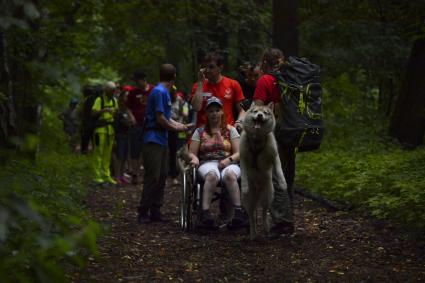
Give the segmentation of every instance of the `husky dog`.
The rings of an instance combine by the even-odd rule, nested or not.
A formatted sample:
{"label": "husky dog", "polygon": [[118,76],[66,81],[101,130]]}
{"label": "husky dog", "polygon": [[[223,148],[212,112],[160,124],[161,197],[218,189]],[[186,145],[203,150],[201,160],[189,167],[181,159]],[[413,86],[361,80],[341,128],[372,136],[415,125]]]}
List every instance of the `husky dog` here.
{"label": "husky dog", "polygon": [[281,167],[277,145],[273,132],[276,122],[271,107],[267,106],[259,106],[253,104],[247,112],[243,122],[243,130],[240,141],[240,156],[241,178],[242,203],[249,217],[250,231],[250,240],[255,239],[257,232],[255,212],[259,203],[262,207],[262,214],[264,229],[267,235],[269,228],[267,213],[271,207],[273,199],[274,193],[272,179],[272,172],[274,171],[279,182],[282,187],[286,187],[286,182]]}

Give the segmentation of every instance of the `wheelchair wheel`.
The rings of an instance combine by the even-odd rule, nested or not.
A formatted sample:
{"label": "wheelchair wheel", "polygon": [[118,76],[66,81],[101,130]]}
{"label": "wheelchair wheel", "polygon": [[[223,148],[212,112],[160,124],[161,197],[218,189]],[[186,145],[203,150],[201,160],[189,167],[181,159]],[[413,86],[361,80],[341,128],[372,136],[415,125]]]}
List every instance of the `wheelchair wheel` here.
{"label": "wheelchair wheel", "polygon": [[181,228],[186,231],[190,229],[191,223],[191,185],[188,179],[188,174],[186,170],[182,175],[181,197],[180,214],[180,218]]}
{"label": "wheelchair wheel", "polygon": [[200,220],[202,209],[202,189],[201,184],[197,183],[195,183],[193,187],[193,196],[192,205],[193,203],[192,211],[194,215],[192,217],[192,230],[195,230],[197,223],[198,225]]}

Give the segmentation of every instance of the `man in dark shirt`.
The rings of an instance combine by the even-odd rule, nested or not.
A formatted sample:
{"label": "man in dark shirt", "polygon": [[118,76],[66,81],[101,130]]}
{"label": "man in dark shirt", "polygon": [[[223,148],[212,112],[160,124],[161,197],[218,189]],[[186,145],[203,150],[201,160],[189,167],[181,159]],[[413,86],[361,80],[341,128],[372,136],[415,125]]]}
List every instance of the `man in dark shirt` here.
{"label": "man in dark shirt", "polygon": [[154,86],[147,82],[145,72],[141,69],[137,69],[134,73],[132,78],[136,86],[128,88],[129,92],[127,102],[127,106],[131,111],[136,120],[136,125],[129,130],[130,144],[130,168],[132,172],[132,179],[133,183],[138,183],[138,180],[141,173],[140,169],[142,164],[141,155],[143,135],[143,131],[147,98],[154,87]]}

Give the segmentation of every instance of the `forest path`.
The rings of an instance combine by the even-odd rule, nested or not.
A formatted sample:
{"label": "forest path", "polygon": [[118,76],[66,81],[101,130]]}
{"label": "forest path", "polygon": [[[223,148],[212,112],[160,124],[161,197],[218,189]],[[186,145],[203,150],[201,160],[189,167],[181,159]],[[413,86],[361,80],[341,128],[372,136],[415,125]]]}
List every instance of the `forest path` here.
{"label": "forest path", "polygon": [[179,222],[179,187],[167,186],[163,212],[172,218],[173,222],[142,225],[137,224],[137,210],[142,185],[119,188],[93,188],[87,202],[92,218],[109,229],[99,240],[100,256],[92,259],[84,273],[73,278],[75,282],[150,282],[154,281],[189,282],[210,282],[243,281],[266,282],[315,282],[319,281],[344,282],[414,282],[425,281],[425,243],[407,237],[397,233],[389,226],[352,213],[340,212],[330,212],[311,200],[299,197],[295,199],[296,233],[292,238],[283,238],[275,240],[267,240],[261,235],[257,241],[249,241],[245,231],[231,232],[226,230],[205,234],[188,233],[181,230]]}

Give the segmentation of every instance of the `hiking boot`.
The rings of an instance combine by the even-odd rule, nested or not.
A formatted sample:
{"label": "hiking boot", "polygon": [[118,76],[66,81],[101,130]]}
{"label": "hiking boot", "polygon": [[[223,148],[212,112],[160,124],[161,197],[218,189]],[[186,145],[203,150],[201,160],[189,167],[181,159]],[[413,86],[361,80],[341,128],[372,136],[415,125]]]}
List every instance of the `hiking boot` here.
{"label": "hiking boot", "polygon": [[201,225],[205,228],[210,229],[214,229],[215,227],[215,220],[211,214],[209,210],[202,210],[201,215]]}
{"label": "hiking boot", "polygon": [[234,209],[234,216],[230,223],[228,225],[228,229],[231,230],[247,227],[248,225],[247,217],[246,214],[242,208],[239,207]]}
{"label": "hiking boot", "polygon": [[268,237],[272,239],[275,239],[280,237],[281,236],[291,236],[294,232],[294,224],[293,222],[289,222],[283,221],[285,222],[278,223],[276,224],[270,229]]}

